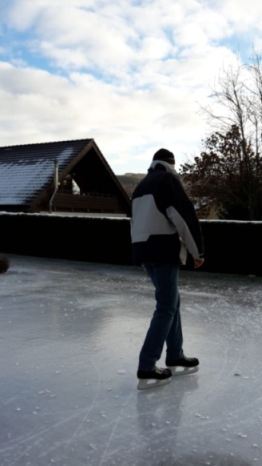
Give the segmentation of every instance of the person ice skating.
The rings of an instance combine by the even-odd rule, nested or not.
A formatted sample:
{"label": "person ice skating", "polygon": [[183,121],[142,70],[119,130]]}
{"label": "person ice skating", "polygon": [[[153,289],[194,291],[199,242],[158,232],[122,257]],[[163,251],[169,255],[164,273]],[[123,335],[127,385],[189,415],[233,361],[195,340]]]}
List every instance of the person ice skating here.
{"label": "person ice skating", "polygon": [[[197,358],[187,358],[183,351],[183,339],[180,315],[180,300],[178,288],[179,265],[186,250],[193,255],[195,268],[199,267],[204,263],[202,237],[199,222],[193,205],[189,199],[174,168],[175,162],[174,154],[166,149],[160,149],[155,154],[146,176],[137,186],[132,197],[131,230],[133,262],[137,265],[141,264],[151,279],[155,288],[156,308],[140,353],[137,375],[139,380],[138,389],[148,388],[169,382],[172,375],[194,372],[198,369],[199,362]],[[160,359],[165,341],[166,343],[166,368],[160,369],[156,367],[156,362]]]}

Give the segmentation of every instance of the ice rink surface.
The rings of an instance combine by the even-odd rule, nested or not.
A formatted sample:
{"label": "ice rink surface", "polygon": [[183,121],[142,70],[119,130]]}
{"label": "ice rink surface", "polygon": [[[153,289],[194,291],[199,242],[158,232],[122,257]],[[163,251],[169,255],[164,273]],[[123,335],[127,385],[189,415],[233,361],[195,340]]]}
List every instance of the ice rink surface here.
{"label": "ice rink surface", "polygon": [[[180,272],[181,309],[184,335],[185,355],[200,357],[200,371],[196,374],[173,378],[170,384],[150,390],[138,391],[136,375],[138,354],[154,308],[153,286],[140,269],[136,268],[11,256],[11,265],[8,273],[0,275],[1,300],[0,305],[0,466],[46,466],[50,464],[65,466],[200,466],[237,466],[262,465],[262,278],[194,272]],[[164,366],[164,353],[159,365]]]}

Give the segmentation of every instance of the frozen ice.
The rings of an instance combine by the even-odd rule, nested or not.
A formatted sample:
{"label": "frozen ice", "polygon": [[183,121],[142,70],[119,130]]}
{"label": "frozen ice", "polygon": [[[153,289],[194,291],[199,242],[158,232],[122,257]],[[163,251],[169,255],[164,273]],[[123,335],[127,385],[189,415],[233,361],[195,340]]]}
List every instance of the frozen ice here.
{"label": "frozen ice", "polygon": [[[52,463],[64,466],[199,466],[205,464],[215,466],[241,466],[262,465],[262,405],[261,401],[262,371],[262,277],[223,275],[200,272],[180,271],[181,308],[185,355],[200,357],[200,369],[197,373],[175,378],[166,386],[138,392],[136,375],[138,354],[154,309],[154,292],[153,287],[140,268],[10,256],[11,264],[9,272],[0,275],[1,302],[0,313],[0,401],[1,405],[0,428],[0,464],[4,466],[45,466]],[[164,366],[165,356],[164,352],[158,366]]]}

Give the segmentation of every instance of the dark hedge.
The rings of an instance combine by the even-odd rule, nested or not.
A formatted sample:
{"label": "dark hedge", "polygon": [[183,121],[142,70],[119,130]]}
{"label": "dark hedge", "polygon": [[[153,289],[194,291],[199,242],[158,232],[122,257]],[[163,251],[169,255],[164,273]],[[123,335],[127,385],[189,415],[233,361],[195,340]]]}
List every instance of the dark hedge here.
{"label": "dark hedge", "polygon": [[34,215],[21,214],[17,215],[12,215],[0,214],[1,230],[1,239],[0,250],[3,252],[33,256],[53,258],[59,258],[83,261],[111,263],[114,264],[131,264],[130,229],[129,219],[118,220],[105,218],[73,217]]}
{"label": "dark hedge", "polygon": [[[9,253],[51,258],[59,258],[83,261],[108,263],[126,265],[132,265],[131,252],[130,227],[129,219],[118,219],[79,217],[71,217],[22,214],[9,214],[1,213],[0,217],[1,227],[1,237],[0,250],[5,253]],[[223,273],[236,273],[258,275],[262,275],[262,222],[203,221],[201,223],[205,247],[205,263],[201,270]],[[192,268],[192,258],[189,257],[186,268]]]}
{"label": "dark hedge", "polygon": [[258,275],[262,275],[262,245],[261,241],[262,235],[262,222],[244,222],[224,221],[220,220],[216,221],[208,221],[202,220],[201,227],[204,239],[205,255],[205,267],[201,270],[223,273],[234,273]]}

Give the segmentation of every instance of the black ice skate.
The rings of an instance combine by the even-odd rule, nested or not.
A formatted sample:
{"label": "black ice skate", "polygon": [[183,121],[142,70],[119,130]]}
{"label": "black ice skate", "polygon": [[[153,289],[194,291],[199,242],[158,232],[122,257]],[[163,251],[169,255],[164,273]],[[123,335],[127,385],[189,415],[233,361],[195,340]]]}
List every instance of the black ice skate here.
{"label": "black ice skate", "polygon": [[198,371],[199,369],[199,360],[196,358],[188,358],[185,356],[181,357],[183,358],[173,360],[167,359],[166,360],[166,365],[171,371],[173,376],[185,375],[194,373]]}
{"label": "black ice skate", "polygon": [[169,383],[171,381],[172,373],[170,369],[162,369],[155,367],[153,371],[146,371],[138,370],[137,375],[139,382],[137,388],[139,390],[147,389],[152,388]]}

